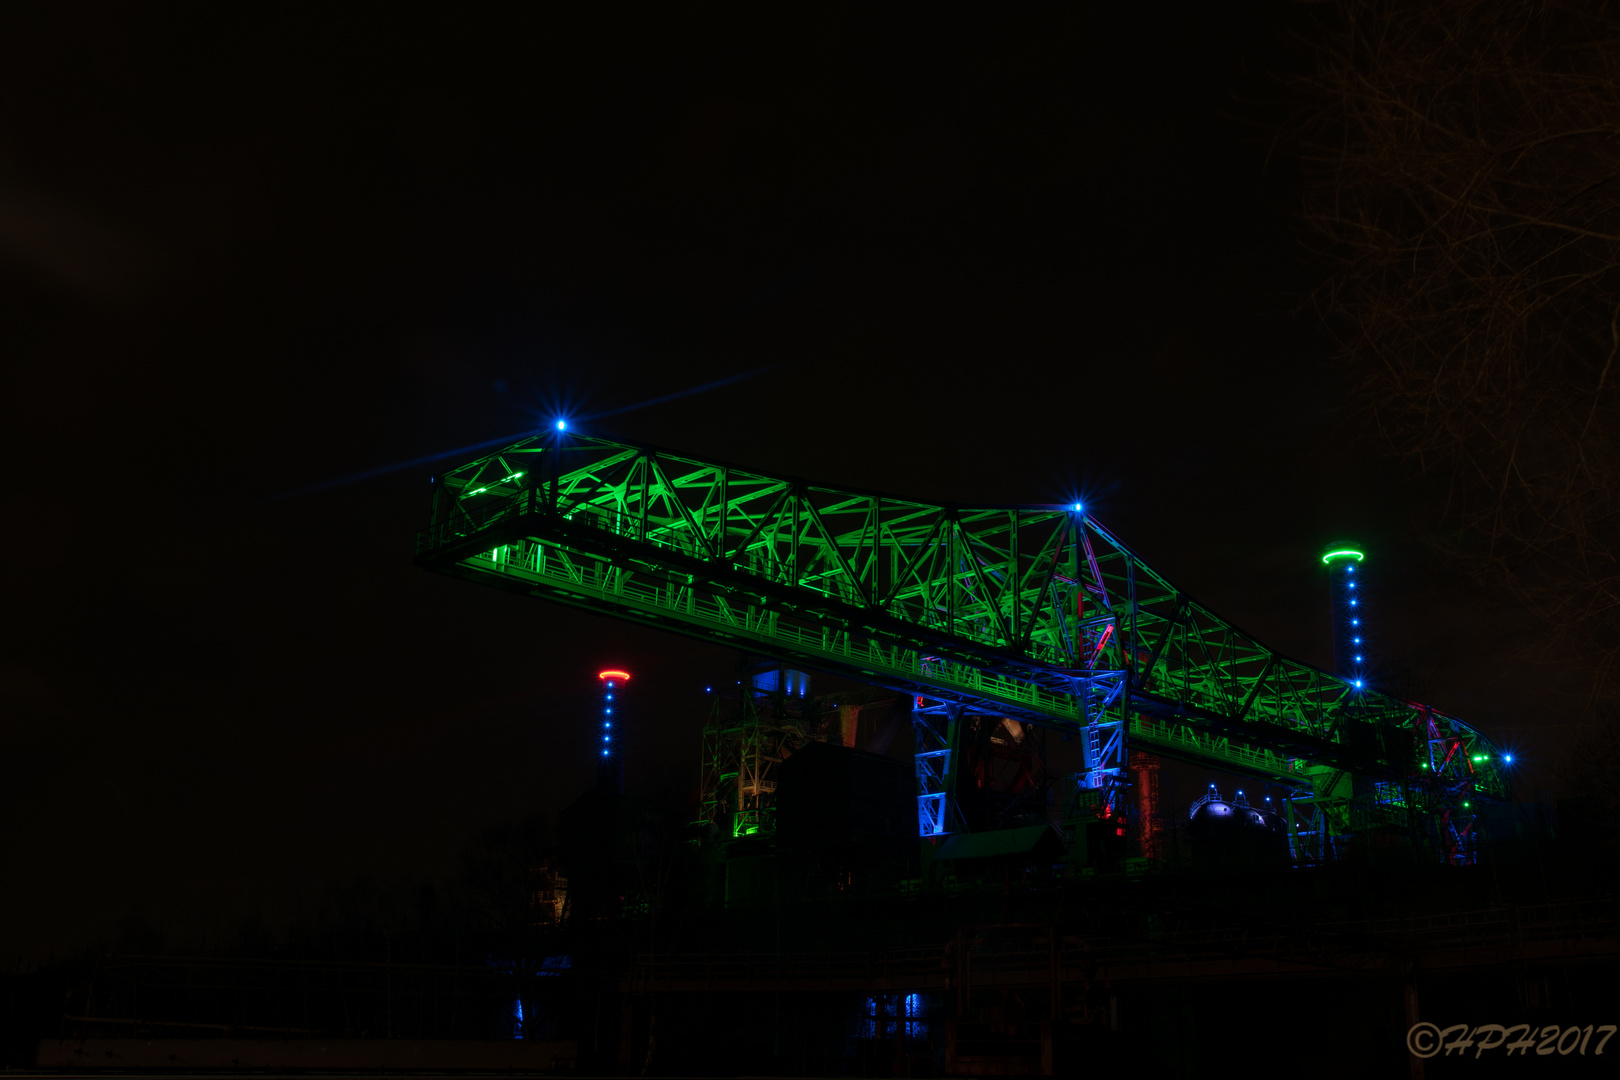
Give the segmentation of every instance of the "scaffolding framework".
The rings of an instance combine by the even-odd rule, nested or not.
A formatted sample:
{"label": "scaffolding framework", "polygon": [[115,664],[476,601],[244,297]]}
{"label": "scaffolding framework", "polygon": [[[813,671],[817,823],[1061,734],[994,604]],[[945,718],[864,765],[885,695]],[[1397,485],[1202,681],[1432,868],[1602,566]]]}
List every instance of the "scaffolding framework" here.
{"label": "scaffolding framework", "polygon": [[700,822],[728,829],[733,837],[772,831],[774,824],[774,799],[777,785],[776,767],[809,739],[804,722],[805,707],[797,716],[769,705],[761,707],[752,693],[744,693],[730,703],[716,696],[704,730],[700,790]]}

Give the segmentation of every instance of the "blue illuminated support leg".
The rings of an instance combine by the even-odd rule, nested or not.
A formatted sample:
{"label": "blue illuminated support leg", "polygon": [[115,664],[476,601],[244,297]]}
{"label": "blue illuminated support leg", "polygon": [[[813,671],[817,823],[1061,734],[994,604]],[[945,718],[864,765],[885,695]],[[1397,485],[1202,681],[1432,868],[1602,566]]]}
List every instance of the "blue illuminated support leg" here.
{"label": "blue illuminated support leg", "polygon": [[1126,737],[1127,725],[1125,702],[1126,673],[1122,671],[1100,671],[1081,679],[1075,679],[1076,693],[1083,705],[1085,722],[1083,734],[1085,758],[1084,788],[1099,792],[1099,813],[1106,817],[1116,811],[1119,789],[1125,784],[1128,753]]}
{"label": "blue illuminated support leg", "polygon": [[940,835],[946,832],[946,793],[944,787],[945,771],[948,766],[950,750],[942,749],[916,755],[916,771],[918,786],[918,813],[919,835],[925,837]]}
{"label": "blue illuminated support leg", "polygon": [[1108,723],[1092,722],[1086,728],[1086,787],[1098,789],[1109,787],[1123,772],[1124,749],[1124,724],[1119,722]]}
{"label": "blue illuminated support leg", "polygon": [[946,822],[947,795],[944,789],[944,770],[948,765],[950,751],[946,749],[916,755],[916,768],[919,791],[918,800],[919,835],[925,837],[943,834],[947,831]]}
{"label": "blue illuminated support leg", "polygon": [[962,826],[953,812],[958,744],[960,738],[961,706],[919,698],[912,713],[916,741],[915,767],[918,786],[918,817],[919,835],[924,838],[942,835]]}

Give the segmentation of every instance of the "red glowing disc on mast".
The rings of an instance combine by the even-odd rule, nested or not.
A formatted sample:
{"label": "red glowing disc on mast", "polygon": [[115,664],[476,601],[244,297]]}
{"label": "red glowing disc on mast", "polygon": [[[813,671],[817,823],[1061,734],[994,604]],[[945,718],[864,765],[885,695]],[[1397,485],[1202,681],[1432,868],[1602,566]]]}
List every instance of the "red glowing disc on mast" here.
{"label": "red glowing disc on mast", "polygon": [[598,675],[599,680],[629,681],[631,676],[627,671],[613,669],[601,671]]}

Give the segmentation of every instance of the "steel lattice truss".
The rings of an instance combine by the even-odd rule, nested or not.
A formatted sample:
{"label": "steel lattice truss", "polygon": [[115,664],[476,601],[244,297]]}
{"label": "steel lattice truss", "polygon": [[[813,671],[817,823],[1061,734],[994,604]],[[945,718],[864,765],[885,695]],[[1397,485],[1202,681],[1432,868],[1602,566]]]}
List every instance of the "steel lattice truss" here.
{"label": "steel lattice truss", "polygon": [[1428,782],[1421,767],[1436,736],[1459,741],[1471,788],[1488,797],[1507,794],[1499,750],[1463,722],[1429,708],[1360,689],[1315,667],[1282,656],[1183,594],[1092,518],[1067,507],[949,505],[846,490],[757,472],[621,441],[561,433],[524,440],[437,477],[430,524],[418,539],[418,561],[431,568],[953,703],[970,712],[1009,716],[1087,733],[1096,783],[1121,771],[1125,744],[1286,783],[1307,784],[1315,773],[1349,771],[1414,790]]}

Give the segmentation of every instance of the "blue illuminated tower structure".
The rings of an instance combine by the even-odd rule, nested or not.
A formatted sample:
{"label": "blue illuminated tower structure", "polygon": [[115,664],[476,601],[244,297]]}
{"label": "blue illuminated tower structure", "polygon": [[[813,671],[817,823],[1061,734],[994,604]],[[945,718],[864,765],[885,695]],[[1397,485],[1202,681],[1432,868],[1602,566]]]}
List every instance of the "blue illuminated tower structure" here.
{"label": "blue illuminated tower structure", "polygon": [[1322,555],[1322,561],[1329,569],[1332,584],[1335,668],[1338,674],[1359,690],[1367,688],[1367,649],[1365,592],[1358,569],[1365,556],[1357,544],[1345,542],[1331,544]]}
{"label": "blue illuminated tower structure", "polygon": [[623,794],[622,724],[622,705],[630,674],[622,669],[609,669],[599,672],[598,677],[602,687],[601,725],[598,761],[598,790],[613,794]]}

